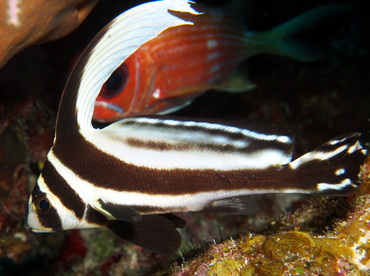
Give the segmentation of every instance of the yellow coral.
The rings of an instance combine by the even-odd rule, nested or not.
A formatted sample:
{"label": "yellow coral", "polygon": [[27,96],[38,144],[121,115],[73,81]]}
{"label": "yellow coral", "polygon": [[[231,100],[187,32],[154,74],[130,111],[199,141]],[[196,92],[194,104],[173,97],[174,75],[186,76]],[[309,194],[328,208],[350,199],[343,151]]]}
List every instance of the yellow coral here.
{"label": "yellow coral", "polygon": [[347,220],[340,223],[333,230],[322,237],[300,231],[286,231],[269,235],[255,235],[243,236],[236,241],[232,239],[219,244],[215,244],[198,258],[201,262],[194,260],[184,267],[182,272],[176,275],[192,275],[196,274],[205,275],[239,275],[246,276],[257,275],[261,276],[300,275],[337,275],[341,274],[350,276],[369,275],[370,271],[370,196],[366,191],[370,191],[370,158],[367,158],[360,175],[363,181],[360,194],[354,201],[355,207]]}

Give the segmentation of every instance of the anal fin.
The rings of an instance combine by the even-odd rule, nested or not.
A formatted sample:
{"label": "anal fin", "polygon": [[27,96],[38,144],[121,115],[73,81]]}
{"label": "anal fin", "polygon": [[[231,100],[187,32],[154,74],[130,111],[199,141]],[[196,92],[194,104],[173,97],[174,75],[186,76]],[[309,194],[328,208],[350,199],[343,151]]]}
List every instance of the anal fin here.
{"label": "anal fin", "polygon": [[256,88],[256,84],[254,83],[249,79],[248,72],[247,64],[246,63],[242,63],[242,64],[238,66],[236,70],[231,76],[231,77],[217,87],[213,89],[234,93],[242,93],[253,89]]}
{"label": "anal fin", "polygon": [[162,216],[171,221],[176,228],[184,228],[186,224],[186,221],[183,219],[170,213],[166,213],[168,214],[160,214],[160,216]]}
{"label": "anal fin", "polygon": [[160,254],[169,256],[175,253],[181,244],[181,237],[180,235],[171,221],[162,216],[156,215],[144,215],[140,221],[136,222],[130,222],[119,220],[115,220],[108,223],[107,227],[119,237],[151,251]]}

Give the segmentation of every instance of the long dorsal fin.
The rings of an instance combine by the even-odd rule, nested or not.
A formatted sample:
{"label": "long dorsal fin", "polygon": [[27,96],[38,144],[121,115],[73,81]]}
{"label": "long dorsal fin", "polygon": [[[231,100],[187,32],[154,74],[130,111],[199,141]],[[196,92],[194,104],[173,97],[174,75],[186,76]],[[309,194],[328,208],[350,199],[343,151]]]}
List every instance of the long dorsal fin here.
{"label": "long dorsal fin", "polygon": [[64,133],[75,132],[80,129],[92,129],[91,121],[93,113],[94,105],[95,100],[102,86],[118,66],[144,43],[154,38],[167,28],[191,23],[177,17],[167,11],[172,10],[192,13],[197,14],[186,0],[163,0],[143,4],[123,13],[117,17],[99,32],[97,36],[93,39],[77,62],[66,84],[60,104],[56,128],[56,135]]}

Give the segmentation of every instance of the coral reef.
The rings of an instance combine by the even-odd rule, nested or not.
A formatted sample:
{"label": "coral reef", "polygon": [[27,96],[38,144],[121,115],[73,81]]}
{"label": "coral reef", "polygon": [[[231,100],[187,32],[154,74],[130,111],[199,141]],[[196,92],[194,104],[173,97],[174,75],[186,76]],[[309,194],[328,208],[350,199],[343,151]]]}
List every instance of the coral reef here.
{"label": "coral reef", "polygon": [[[361,194],[352,201],[354,206],[347,219],[337,223],[333,230],[327,231],[324,236],[296,230],[286,231],[279,231],[275,229],[273,234],[268,235],[252,234],[239,236],[235,239],[231,238],[221,243],[210,245],[208,249],[193,260],[187,262],[177,269],[176,276],[193,275],[281,275],[368,275],[370,271],[370,247],[369,243],[370,233],[370,195],[362,191],[368,191],[370,184],[370,158],[367,158],[361,172],[363,181]],[[297,229],[308,227],[300,224],[300,222],[307,222],[307,212],[318,212],[314,205],[302,209],[291,215],[297,223],[293,224]],[[279,225],[287,225],[291,218],[286,217],[281,220]]]}
{"label": "coral reef", "polygon": [[[173,275],[185,275],[366,275],[370,272],[368,234],[369,230],[369,210],[370,198],[360,198],[355,210],[351,215],[349,220],[340,223],[335,230],[323,236],[317,236],[301,231],[278,232],[278,234],[266,235],[255,235],[247,236],[243,235],[235,240],[230,239],[219,244],[212,245],[207,251],[201,254],[192,261],[177,268],[178,272]],[[360,209],[362,216],[357,215]]]}
{"label": "coral reef", "polygon": [[7,257],[13,260],[18,261],[22,260],[26,252],[30,250],[31,246],[29,238],[30,234],[24,231],[24,224],[23,219],[25,204],[27,200],[29,189],[33,184],[35,180],[35,176],[32,171],[38,163],[42,163],[51,144],[51,140],[53,136],[53,127],[49,120],[49,115],[47,110],[39,106],[37,102],[31,99],[27,99],[16,103],[11,103],[3,102],[0,106],[0,112],[1,116],[0,125],[0,200],[1,207],[0,214],[0,258]]}
{"label": "coral reef", "polygon": [[236,240],[231,239],[219,244],[212,246],[195,260],[182,267],[180,272],[173,274],[178,276],[183,275],[294,275],[338,275],[338,273],[347,273],[341,275],[359,275],[352,272],[359,270],[350,265],[347,260],[350,255],[337,239],[312,237],[305,232],[291,231],[267,236],[261,235],[244,236]]}
{"label": "coral reef", "polygon": [[[273,234],[268,235],[252,234],[239,236],[235,239],[231,238],[221,243],[210,245],[208,249],[193,260],[181,265],[173,275],[179,276],[186,275],[368,275],[370,271],[370,196],[369,192],[370,184],[370,158],[367,158],[361,170],[362,186],[358,196],[352,201],[353,207],[345,220],[336,223],[335,227],[330,231],[326,231],[325,236],[296,230],[286,231],[281,231],[274,229]],[[314,222],[316,216],[306,215],[318,212],[317,202],[300,209],[290,216],[286,216],[280,221],[274,221],[274,225],[278,224],[280,228],[290,225],[297,229],[308,228],[308,221]],[[324,206],[328,206],[323,199]],[[319,217],[323,212],[319,212]]]}

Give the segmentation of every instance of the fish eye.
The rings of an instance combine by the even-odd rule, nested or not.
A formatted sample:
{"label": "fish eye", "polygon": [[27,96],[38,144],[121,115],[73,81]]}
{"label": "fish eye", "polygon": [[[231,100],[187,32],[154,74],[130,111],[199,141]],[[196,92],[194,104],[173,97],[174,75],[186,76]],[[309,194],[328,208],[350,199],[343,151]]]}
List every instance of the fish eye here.
{"label": "fish eye", "polygon": [[125,87],[127,83],[129,75],[128,69],[126,65],[124,64],[123,64],[115,70],[111,75],[107,81],[106,81],[101,90],[100,95],[101,96],[105,98],[111,98],[116,96],[121,93],[121,92]]}
{"label": "fish eye", "polygon": [[52,206],[48,198],[44,196],[39,198],[34,202],[34,205],[37,212],[38,213],[44,213],[48,211],[52,208]]}

